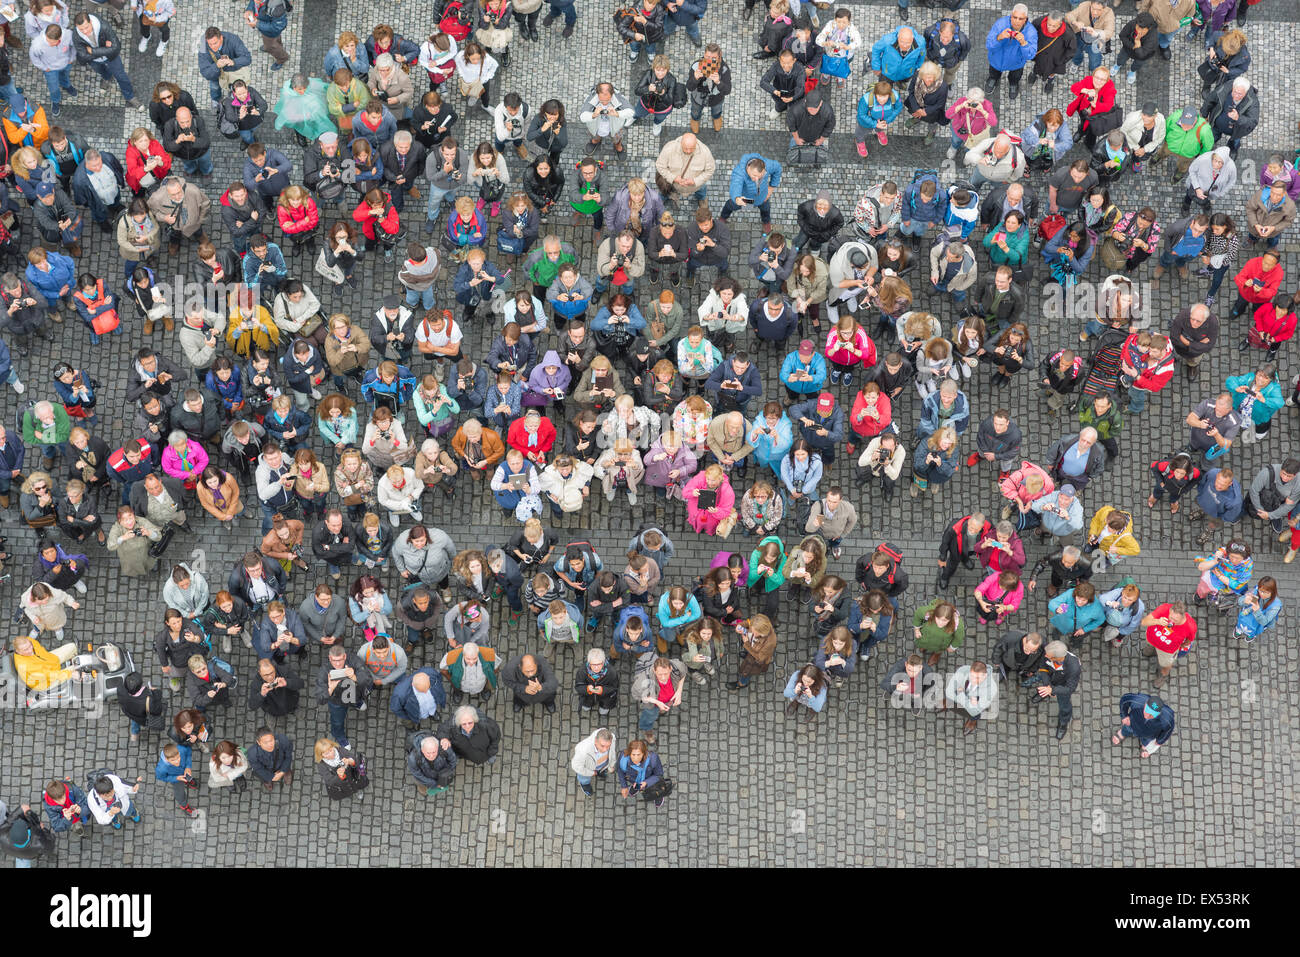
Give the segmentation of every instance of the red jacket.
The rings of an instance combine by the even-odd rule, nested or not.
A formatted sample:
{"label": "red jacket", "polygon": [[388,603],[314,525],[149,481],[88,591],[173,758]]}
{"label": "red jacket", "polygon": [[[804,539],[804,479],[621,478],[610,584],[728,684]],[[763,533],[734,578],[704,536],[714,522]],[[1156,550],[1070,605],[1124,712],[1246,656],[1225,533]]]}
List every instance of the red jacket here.
{"label": "red jacket", "polygon": [[[368,215],[369,205],[363,198],[354,211],[352,217],[361,227],[363,233],[367,239],[372,241],[376,241],[375,226],[376,218]],[[384,215],[377,220],[385,233],[389,235],[395,235],[399,228],[399,215],[396,209],[392,204],[390,194],[384,192],[385,208]]]}
{"label": "red jacket", "polygon": [[543,415],[538,428],[536,445],[529,446],[523,417],[516,419],[510,426],[507,433],[507,442],[510,447],[519,451],[527,458],[530,453],[546,455],[551,451],[557,434],[554,426],[548,418]]}
{"label": "red jacket", "polygon": [[1269,337],[1273,342],[1283,342],[1291,339],[1296,330],[1297,320],[1297,314],[1292,310],[1279,314],[1271,301],[1257,307],[1253,313],[1254,327],[1256,332]]}
{"label": "red jacket", "polygon": [[[1249,260],[1235,276],[1234,281],[1240,294],[1247,302],[1258,305],[1271,301],[1276,295],[1284,276],[1284,268],[1280,263],[1266,274],[1261,269],[1262,255]],[[1248,284],[1253,280],[1262,282],[1262,289]]]}
{"label": "red jacket", "polygon": [[[1197,626],[1194,619],[1189,615],[1181,626],[1172,625],[1158,626],[1154,625],[1147,628],[1146,635],[1148,643],[1159,650],[1174,654],[1190,647],[1196,638]],[[1167,618],[1171,607],[1168,602],[1157,607],[1151,614],[1158,618]]]}
{"label": "red jacket", "polygon": [[849,419],[850,428],[858,435],[867,439],[873,438],[887,429],[892,422],[892,408],[889,396],[883,391],[877,394],[876,410],[879,415],[879,420],[860,415],[866,408],[864,393],[860,389],[852,407]]}
{"label": "red jacket", "polygon": [[277,205],[277,217],[280,227],[285,234],[292,235],[312,231],[319,224],[319,213],[316,203],[309,197],[305,204],[294,209],[283,205]]}
{"label": "red jacket", "polygon": [[1172,341],[1166,346],[1165,352],[1161,356],[1149,355],[1143,358],[1137,345],[1138,333],[1128,336],[1123,348],[1123,360],[1139,372],[1132,386],[1151,392],[1159,392],[1172,378],[1175,362]]}
{"label": "red jacket", "polygon": [[[126,164],[125,179],[132,191],[137,193],[141,191],[140,181],[145,174],[144,165],[146,158],[134,145],[128,144],[125,153]],[[150,138],[147,155],[161,157],[163,162],[151,171],[157,182],[169,174],[172,158],[157,140]]]}
{"label": "red jacket", "polygon": [[1092,89],[1092,77],[1090,75],[1071,85],[1070,92],[1076,96],[1066,108],[1067,115],[1081,114],[1083,129],[1087,129],[1089,118],[1110,112],[1114,108],[1116,91],[1113,83],[1109,79],[1097,93],[1096,105],[1092,106],[1089,99],[1083,91]]}

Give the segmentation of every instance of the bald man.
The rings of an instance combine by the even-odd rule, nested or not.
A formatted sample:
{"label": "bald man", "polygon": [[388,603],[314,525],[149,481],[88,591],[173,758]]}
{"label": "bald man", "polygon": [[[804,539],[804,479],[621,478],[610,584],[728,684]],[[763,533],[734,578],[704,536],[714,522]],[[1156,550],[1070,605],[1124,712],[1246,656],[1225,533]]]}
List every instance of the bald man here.
{"label": "bald man", "polygon": [[503,684],[513,692],[513,710],[517,713],[532,705],[541,704],[549,715],[556,711],[555,700],[558,688],[558,681],[553,670],[543,657],[525,654],[511,659],[502,671],[501,679]]}

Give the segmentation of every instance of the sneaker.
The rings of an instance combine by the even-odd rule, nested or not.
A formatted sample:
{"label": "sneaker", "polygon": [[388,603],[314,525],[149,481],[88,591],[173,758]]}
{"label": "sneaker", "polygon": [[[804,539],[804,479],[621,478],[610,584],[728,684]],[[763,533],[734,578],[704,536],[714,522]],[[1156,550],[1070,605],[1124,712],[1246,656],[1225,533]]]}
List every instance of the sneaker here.
{"label": "sneaker", "polygon": [[74,588],[81,594],[85,594],[87,592],[87,588],[84,581],[77,580],[74,584]]}
{"label": "sneaker", "polygon": [[562,38],[568,39],[572,37],[575,29],[575,24],[567,24],[562,31]]}
{"label": "sneaker", "polygon": [[[164,55],[169,41],[161,41],[156,49],[155,54],[158,58],[162,58]],[[276,64],[272,66],[272,70],[274,71],[282,68],[282,64]]]}
{"label": "sneaker", "polygon": [[773,121],[779,120],[781,115],[779,111],[774,108],[769,111],[768,118]]}
{"label": "sneaker", "polygon": [[615,501],[616,494],[614,489],[610,489],[605,491],[605,495],[607,499],[611,503]]}
{"label": "sneaker", "polygon": [[23,394],[26,390],[25,384],[20,381],[15,381],[12,386],[16,394]]}
{"label": "sneaker", "polygon": [[1128,71],[1125,78],[1126,84],[1131,85],[1136,85],[1137,76],[1136,72]]}
{"label": "sneaker", "polygon": [[590,785],[591,784],[580,784],[580,788],[584,794],[589,797],[594,796],[594,792]]}
{"label": "sneaker", "polygon": [[450,787],[444,786],[437,787],[426,788],[426,796],[436,796],[444,793],[448,791]]}
{"label": "sneaker", "polygon": [[665,802],[665,798],[661,796],[657,798],[654,802],[655,808],[661,808]]}
{"label": "sneaker", "polygon": [[138,52],[146,52],[149,44],[149,37],[142,37],[137,47]]}
{"label": "sneaker", "polygon": [[141,816],[139,810],[133,804],[133,812],[129,819],[132,823],[137,824],[141,822]]}
{"label": "sneaker", "polygon": [[390,522],[394,528],[400,527],[400,517],[394,513],[390,513]]}
{"label": "sneaker", "polygon": [[877,131],[876,134],[877,139],[880,145],[884,146],[888,145],[888,138],[887,133],[881,131]]}
{"label": "sneaker", "polygon": [[70,86],[63,87],[63,93],[65,96],[72,97],[79,94],[79,90],[74,86],[68,85]]}
{"label": "sneaker", "polygon": [[628,504],[633,505],[637,504],[638,497],[636,492],[630,489],[629,488],[627,495]]}
{"label": "sneaker", "polygon": [[851,386],[853,381],[853,373],[845,373],[842,377],[842,381],[843,385],[847,386]]}
{"label": "sneaker", "polygon": [[841,377],[840,371],[832,369],[830,376],[832,384],[839,384]]}
{"label": "sneaker", "polygon": [[868,156],[868,151],[866,146],[864,142],[858,142],[857,145],[857,151],[860,157],[865,158]]}
{"label": "sneaker", "polygon": [[831,554],[833,558],[838,559],[842,556],[842,549],[839,545],[831,549]]}
{"label": "sneaker", "polygon": [[143,104],[137,99],[133,97],[125,102],[124,106],[128,109],[144,109]]}
{"label": "sneaker", "polygon": [[61,116],[61,104],[56,103],[51,105],[50,115],[57,118],[57,117]]}

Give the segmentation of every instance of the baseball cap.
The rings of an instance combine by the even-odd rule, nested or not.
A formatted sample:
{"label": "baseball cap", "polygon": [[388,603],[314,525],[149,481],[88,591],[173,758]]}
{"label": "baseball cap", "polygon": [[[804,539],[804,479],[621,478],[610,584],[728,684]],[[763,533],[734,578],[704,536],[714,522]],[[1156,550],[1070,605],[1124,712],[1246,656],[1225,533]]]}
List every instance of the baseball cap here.
{"label": "baseball cap", "polygon": [[339,138],[337,132],[332,131],[328,131],[323,133],[318,137],[318,141],[323,145],[330,145],[337,144]]}
{"label": "baseball cap", "polygon": [[1197,113],[1195,109],[1191,107],[1185,107],[1181,113],[1178,122],[1180,125],[1190,127],[1195,123],[1197,117]]}
{"label": "baseball cap", "polygon": [[1148,116],[1155,116],[1158,112],[1158,104],[1154,101],[1147,101],[1142,104],[1141,109],[1142,114]]}
{"label": "baseball cap", "polygon": [[817,405],[817,411],[820,413],[827,413],[834,409],[835,400],[832,394],[828,392],[821,392],[818,398]]}
{"label": "baseball cap", "polygon": [[1059,493],[1069,496],[1073,496],[1077,493],[1075,487],[1071,484],[1063,484],[1059,489]]}
{"label": "baseball cap", "polygon": [[33,190],[37,197],[42,198],[54,194],[54,188],[52,184],[43,181],[39,181],[34,185]]}
{"label": "baseball cap", "polygon": [[855,248],[849,252],[848,258],[851,264],[855,267],[859,268],[867,264],[869,258],[863,249]]}
{"label": "baseball cap", "polygon": [[815,346],[811,340],[804,339],[799,344],[798,349],[798,353],[802,355],[812,355],[815,351]]}

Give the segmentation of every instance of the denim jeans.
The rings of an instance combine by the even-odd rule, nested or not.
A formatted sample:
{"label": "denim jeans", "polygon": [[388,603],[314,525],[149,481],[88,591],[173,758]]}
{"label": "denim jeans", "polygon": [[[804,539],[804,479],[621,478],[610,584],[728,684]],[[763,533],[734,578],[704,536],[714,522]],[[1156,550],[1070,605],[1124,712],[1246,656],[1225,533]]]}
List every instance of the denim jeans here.
{"label": "denim jeans", "polygon": [[638,720],[638,731],[644,732],[653,728],[661,712],[659,708],[655,707],[643,707],[640,712]]}
{"label": "denim jeans", "polygon": [[578,783],[583,787],[588,787],[592,784],[593,777],[584,775],[575,775]]}
{"label": "denim jeans", "polygon": [[945,284],[942,283],[935,287],[939,292],[947,292],[953,299],[956,304],[960,305],[964,303],[967,297],[967,290],[949,290]]}
{"label": "denim jeans", "polygon": [[[662,45],[662,41],[659,43],[645,43],[644,46],[647,56],[651,58],[657,54]],[[642,42],[633,40],[628,45],[629,51],[634,55],[639,55],[643,47]]]}
{"label": "denim jeans", "polygon": [[449,196],[453,202],[459,190],[444,190],[429,184],[428,189],[428,197],[426,214],[428,221],[434,222],[440,217],[443,200]]}
{"label": "denim jeans", "polygon": [[1117,57],[1116,65],[1118,69],[1124,68],[1125,63],[1128,63],[1127,71],[1137,74],[1145,61],[1131,58],[1127,52],[1121,49]]}
{"label": "denim jeans", "polygon": [[1161,267],[1168,269],[1176,267],[1181,268],[1185,266],[1189,261],[1195,257],[1190,256],[1186,257],[1178,256],[1168,251],[1162,251],[1159,261]]}
{"label": "denim jeans", "polygon": [[[611,277],[606,277],[602,276],[597,278],[593,286],[594,293],[598,295],[610,287],[611,283]],[[624,293],[630,296],[634,293],[636,283],[634,279],[629,279],[626,283],[614,286],[615,291]]]}
{"label": "denim jeans", "polygon": [[122,63],[120,54],[104,62],[91,61],[88,65],[97,75],[104,79],[115,79],[124,100],[134,99],[134,89]]}
{"label": "denim jeans", "polygon": [[871,652],[875,645],[888,638],[892,623],[898,612],[898,602],[893,596],[889,600],[895,613],[890,616],[881,616],[870,637],[860,643],[859,654]]}
{"label": "denim jeans", "polygon": [[130,735],[138,735],[141,729],[141,725],[135,720],[131,719],[129,722]]}
{"label": "denim jeans", "polygon": [[331,701],[328,702],[330,733],[333,738],[339,742],[347,740],[346,718],[349,707]]}
{"label": "denim jeans", "polygon": [[653,116],[652,122],[656,126],[660,126],[666,121],[671,112],[670,110],[662,113],[653,113],[644,106],[639,99],[633,104],[634,118],[638,120],[646,116]]}
{"label": "denim jeans", "polygon": [[1172,40],[1180,30],[1176,29],[1168,33],[1164,33],[1158,32],[1158,46],[1162,49],[1166,49],[1169,47]]}
{"label": "denim jeans", "polygon": [[743,207],[735,203],[732,199],[728,199],[723,208],[720,214],[721,219],[725,221],[738,210],[752,206],[756,206],[760,214],[761,221],[766,224],[771,222],[770,199],[760,204],[756,203],[748,203]]}
{"label": "denim jeans", "polygon": [[1147,390],[1132,388],[1129,391],[1129,411],[1135,413],[1139,413],[1143,411],[1147,402],[1148,393]]}
{"label": "denim jeans", "polygon": [[255,140],[255,136],[252,130],[241,130],[239,132],[239,139],[246,145],[251,145]]}
{"label": "denim jeans", "polygon": [[685,25],[680,24],[669,16],[665,19],[663,27],[665,37],[672,35],[679,26],[686,32],[687,36],[693,40],[700,40],[700,29],[699,20],[695,20]]}
{"label": "denim jeans", "polygon": [[1104,48],[1099,45],[1096,49],[1092,44],[1080,40],[1073,58],[1073,63],[1077,65],[1082,63],[1086,52],[1088,59],[1089,71],[1095,71],[1102,63],[1104,52]]}
{"label": "denim jeans", "polygon": [[561,5],[554,2],[549,2],[549,16],[563,16],[564,20],[566,26],[576,23],[577,15],[576,10],[576,6],[573,2],[566,5]]}
{"label": "denim jeans", "polygon": [[926,233],[930,225],[929,222],[918,220],[901,220],[898,227],[901,234],[909,236],[923,237]]}
{"label": "denim jeans", "polygon": [[213,169],[213,162],[211,148],[195,160],[181,160],[182,167],[185,173],[191,175],[197,174],[204,176],[212,175]]}
{"label": "denim jeans", "polygon": [[62,91],[75,89],[70,80],[71,63],[61,70],[53,70],[43,71],[49,93],[51,105],[60,105]]}
{"label": "denim jeans", "polygon": [[22,101],[23,97],[19,90],[11,79],[8,83],[0,87],[0,94],[12,105],[17,105]]}
{"label": "denim jeans", "polygon": [[407,288],[405,296],[405,301],[407,305],[413,307],[420,304],[426,311],[432,309],[435,301],[434,288],[431,286],[423,292]]}

